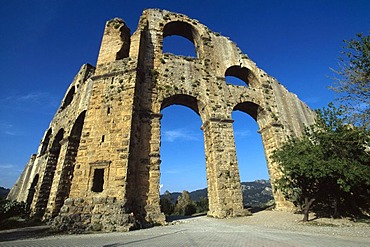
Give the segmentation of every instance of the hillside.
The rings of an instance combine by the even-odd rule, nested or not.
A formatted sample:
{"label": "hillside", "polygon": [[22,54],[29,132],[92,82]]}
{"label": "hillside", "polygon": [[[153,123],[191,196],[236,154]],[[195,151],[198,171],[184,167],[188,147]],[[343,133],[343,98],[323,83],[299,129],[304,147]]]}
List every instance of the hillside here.
{"label": "hillside", "polygon": [[11,189],[7,189],[3,187],[0,187],[0,198],[6,198],[6,197],[8,194],[10,190]]}
{"label": "hillside", "polygon": [[270,180],[255,180],[257,181],[249,182],[243,182],[241,183],[243,196],[243,200],[244,206],[259,207],[264,205],[270,201],[275,199],[273,197],[272,190]]}
{"label": "hillside", "polygon": [[[243,197],[243,202],[245,207],[259,207],[264,205],[273,199],[272,190],[271,185],[269,180],[258,180],[251,182],[241,182]],[[190,196],[193,201],[199,201],[202,197],[207,198],[207,188],[202,189],[190,192]],[[171,197],[173,203],[175,203],[177,199],[181,194],[181,192],[174,192],[170,193]]]}

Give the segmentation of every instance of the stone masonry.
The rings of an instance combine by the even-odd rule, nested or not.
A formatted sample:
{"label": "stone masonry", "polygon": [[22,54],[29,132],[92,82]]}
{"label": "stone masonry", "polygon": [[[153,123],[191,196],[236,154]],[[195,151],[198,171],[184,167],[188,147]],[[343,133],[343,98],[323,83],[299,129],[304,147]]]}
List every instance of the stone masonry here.
{"label": "stone masonry", "polygon": [[[300,135],[305,125],[313,124],[314,114],[307,106],[272,77],[259,68],[229,39],[211,31],[199,22],[184,15],[156,9],[150,9],[143,12],[136,31],[131,35],[130,30],[121,19],[116,18],[106,23],[96,67],[87,64],[83,65],[71,84],[40,145],[37,154],[32,155],[23,172],[9,194],[8,199],[29,202],[33,215],[50,221],[59,229],[117,231],[125,231],[133,228],[165,223],[165,218],[160,209],[159,201],[161,125],[161,110],[175,104],[188,107],[197,113],[201,119],[204,135],[209,204],[209,216],[220,218],[239,216],[247,214],[243,207],[240,180],[234,140],[232,111],[241,111],[251,116],[259,126],[272,183],[279,175],[276,165],[269,157],[290,135]],[[172,35],[180,36],[191,41],[196,51],[196,57],[186,57],[163,53],[163,39]],[[285,209],[291,207],[278,191],[274,193],[277,209]],[[233,76],[245,82],[245,86],[237,86],[226,83],[225,76]]]}

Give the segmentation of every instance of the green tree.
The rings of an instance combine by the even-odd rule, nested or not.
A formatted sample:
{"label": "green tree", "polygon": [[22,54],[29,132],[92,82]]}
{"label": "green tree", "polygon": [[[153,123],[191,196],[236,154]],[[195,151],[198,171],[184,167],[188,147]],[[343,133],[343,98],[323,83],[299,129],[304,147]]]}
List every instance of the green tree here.
{"label": "green tree", "polygon": [[11,201],[5,199],[1,199],[0,202],[0,222],[2,222],[2,221],[12,217],[28,217],[29,212],[27,204],[23,202]]}
{"label": "green tree", "polygon": [[276,185],[287,198],[303,209],[304,216],[303,221],[307,221],[309,212],[313,205],[330,205],[333,209],[332,215],[344,214],[349,212],[353,212],[362,207],[368,210],[370,194],[370,155],[369,151],[370,133],[365,129],[345,124],[343,117],[343,110],[335,108],[331,103],[328,108],[318,111],[317,120],[315,124],[308,127],[302,137],[291,138],[279,149],[274,152],[272,156],[273,160],[280,164],[279,168],[282,174],[280,178],[275,181]]}
{"label": "green tree", "polygon": [[172,201],[171,193],[169,191],[165,191],[164,195],[162,196],[161,197],[160,202],[161,212],[163,212],[167,216],[172,214],[174,210],[174,203]]}
{"label": "green tree", "polygon": [[198,201],[194,202],[196,203],[196,212],[199,213],[203,213],[208,211],[209,209],[209,201],[207,197],[202,197],[204,196],[200,197]]}
{"label": "green tree", "polygon": [[191,200],[189,192],[184,190],[182,193],[182,195],[178,197],[177,202],[175,206],[174,213],[176,215],[182,215],[186,216],[194,214],[196,211],[196,207],[195,203]]}
{"label": "green tree", "polygon": [[339,70],[333,70],[336,74],[334,85],[330,88],[341,94],[340,100],[346,108],[346,113],[353,124],[359,125],[369,129],[370,125],[370,50],[370,35],[357,34],[356,39],[348,40],[344,40],[345,45],[343,48],[342,55],[339,59]]}

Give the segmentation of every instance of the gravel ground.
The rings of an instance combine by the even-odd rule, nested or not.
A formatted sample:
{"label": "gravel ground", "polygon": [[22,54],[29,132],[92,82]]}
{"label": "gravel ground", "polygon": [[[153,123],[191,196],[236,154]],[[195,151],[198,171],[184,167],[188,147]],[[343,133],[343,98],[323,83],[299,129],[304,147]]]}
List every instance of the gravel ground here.
{"label": "gravel ground", "polygon": [[347,218],[342,219],[320,218],[315,219],[313,214],[310,215],[310,221],[305,223],[300,221],[304,218],[302,214],[295,214],[290,212],[274,211],[261,211],[256,213],[255,213],[250,217],[246,217],[225,219],[226,223],[230,224],[251,225],[269,228],[292,231],[307,232],[341,236],[356,237],[370,237],[370,221],[364,222],[354,222]]}
{"label": "gravel ground", "polygon": [[47,235],[43,226],[21,229],[16,229],[4,231],[0,231],[0,246],[9,247],[28,247],[33,246],[37,247],[64,246],[104,246],[108,247],[129,246],[151,247],[156,246],[174,246],[178,247],[187,246],[280,246],[287,247],[299,246],[310,247],[314,246],[337,247],[349,247],[370,246],[370,225],[365,223],[354,223],[347,219],[334,220],[330,219],[317,219],[307,223],[300,222],[302,215],[277,211],[262,211],[248,217],[225,219],[216,219],[203,216],[174,221],[165,226],[129,232],[97,233],[74,235]]}

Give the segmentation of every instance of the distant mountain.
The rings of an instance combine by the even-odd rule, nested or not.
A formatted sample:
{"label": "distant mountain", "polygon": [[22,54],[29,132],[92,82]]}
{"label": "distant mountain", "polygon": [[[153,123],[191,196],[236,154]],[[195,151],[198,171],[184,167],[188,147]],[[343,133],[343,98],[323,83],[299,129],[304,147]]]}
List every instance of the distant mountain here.
{"label": "distant mountain", "polygon": [[[258,207],[262,206],[266,204],[272,200],[274,200],[272,193],[272,189],[271,187],[270,180],[258,180],[251,182],[241,182],[243,197],[243,203],[245,207]],[[207,188],[202,189],[190,192],[190,196],[193,201],[199,201],[203,197],[207,198]],[[181,192],[174,192],[170,194],[173,203],[175,203],[177,199],[181,194]]]}
{"label": "distant mountain", "polygon": [[10,190],[11,189],[7,189],[3,187],[0,187],[0,198],[6,198],[6,197],[8,194]]}
{"label": "distant mountain", "polygon": [[265,205],[272,200],[274,200],[270,180],[255,180],[257,181],[249,182],[243,182],[241,183],[243,196],[243,202],[244,206],[259,207]]}

